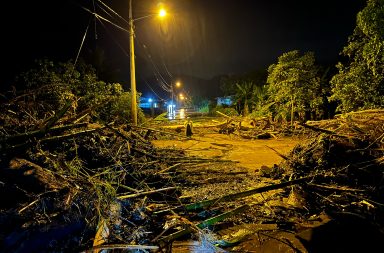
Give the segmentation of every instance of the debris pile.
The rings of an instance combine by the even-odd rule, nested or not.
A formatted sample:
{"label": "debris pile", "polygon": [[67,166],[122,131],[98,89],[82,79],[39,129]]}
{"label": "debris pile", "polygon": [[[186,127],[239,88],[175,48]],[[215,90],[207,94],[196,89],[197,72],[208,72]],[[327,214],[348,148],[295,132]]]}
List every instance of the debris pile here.
{"label": "debris pile", "polygon": [[369,110],[341,115],[335,119],[312,122],[308,122],[302,126],[313,131],[316,137],[309,139],[308,143],[296,147],[281,166],[285,172],[285,177],[294,178],[313,175],[314,179],[301,187],[306,194],[307,208],[325,210],[336,212],[351,212],[365,217],[373,222],[377,222],[384,225],[384,220],[382,215],[384,200],[383,196],[384,190],[384,110]]}
{"label": "debris pile", "polygon": [[224,134],[235,134],[242,138],[247,139],[264,139],[277,138],[281,136],[304,135],[308,132],[303,128],[301,129],[305,131],[300,131],[298,126],[298,122],[294,122],[294,126],[287,123],[277,122],[270,117],[249,118],[247,117],[231,117],[222,113],[218,111],[216,112],[227,120],[223,123],[217,125],[218,132]]}
{"label": "debris pile", "polygon": [[[308,140],[295,148],[289,155],[280,155],[286,160],[264,176],[269,178],[258,184],[262,186],[242,189],[212,192],[210,196],[192,201],[171,211],[183,216],[184,228],[167,239],[172,240],[193,232],[195,228],[219,232],[221,238],[211,240],[211,244],[244,252],[251,252],[257,248],[241,248],[251,237],[259,241],[260,251],[273,248],[268,242],[273,240],[288,251],[275,251],[283,252],[374,252],[384,238],[384,163],[384,110],[368,110],[336,116],[336,119],[297,124],[297,132],[308,134]],[[246,230],[247,236],[234,236],[230,237],[221,229],[230,228],[231,235],[242,234],[246,223],[259,224],[252,227],[252,231]],[[201,215],[206,214],[206,221],[197,221],[191,215],[192,211]],[[246,180],[239,180],[238,184],[244,185]],[[260,242],[262,238],[267,238],[264,244]]]}
{"label": "debris pile", "polygon": [[152,130],[126,125],[118,125],[112,122],[103,124],[90,121],[90,109],[83,113],[75,113],[71,111],[72,101],[67,102],[61,109],[55,112],[39,111],[35,104],[29,105],[23,98],[2,103],[0,118],[2,125],[0,131],[0,202],[0,252],[62,252],[66,251],[77,252],[104,248],[119,249],[153,250],[158,249],[155,238],[163,228],[164,221],[154,220],[151,214],[155,208],[166,208],[179,203],[180,185],[172,179],[172,169],[189,164],[197,164],[211,160],[194,157],[186,157],[181,150],[156,149],[149,141]]}

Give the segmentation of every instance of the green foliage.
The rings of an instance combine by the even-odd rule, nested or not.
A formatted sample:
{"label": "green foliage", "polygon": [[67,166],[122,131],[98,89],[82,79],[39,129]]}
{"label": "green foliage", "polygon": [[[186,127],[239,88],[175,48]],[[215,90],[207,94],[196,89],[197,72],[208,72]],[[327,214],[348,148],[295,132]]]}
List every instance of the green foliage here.
{"label": "green foliage", "polygon": [[214,115],[218,116],[217,115],[216,111],[218,111],[225,114],[225,115],[230,116],[239,116],[238,111],[237,113],[236,109],[229,107],[222,106],[218,106],[213,108],[212,109],[210,113],[213,115]]}
{"label": "green foliage", "polygon": [[229,76],[221,80],[221,88],[225,95],[234,95],[235,105],[239,113],[240,111],[245,117],[251,111],[260,107],[265,97],[266,90],[264,85],[266,81],[266,71],[255,71],[245,75],[235,76]]}
{"label": "green foliage", "polygon": [[197,96],[192,96],[190,100],[191,102],[190,106],[193,106],[197,111],[205,113],[209,112],[209,110],[210,100],[206,98]]}
{"label": "green foliage", "polygon": [[210,111],[209,107],[209,103],[208,103],[204,105],[199,107],[198,110],[198,112],[205,113],[209,113],[209,109]]}
{"label": "green foliage", "polygon": [[272,116],[272,114],[271,109],[274,104],[274,102],[270,102],[268,103],[264,103],[259,105],[257,109],[253,110],[248,116],[250,118],[268,117]]}
{"label": "green foliage", "polygon": [[331,79],[332,91],[332,95],[330,101],[339,101],[338,111],[347,112],[355,110],[384,107],[384,11],[384,0],[368,0],[367,5],[363,10],[358,13],[356,27],[352,36],[350,36],[348,44],[341,53],[349,59],[346,63],[338,63],[337,67],[339,72]]}
{"label": "green foliage", "polygon": [[167,116],[168,116],[168,112],[165,112],[159,115],[154,118],[155,121],[166,121],[168,122],[169,120]]}
{"label": "green foliage", "polygon": [[[22,74],[18,77],[18,81],[25,85],[32,96],[31,104],[36,106],[33,111],[36,113],[40,112],[45,113],[56,110],[64,105],[69,100],[74,101],[72,111],[75,114],[91,107],[91,115],[103,121],[126,121],[131,119],[131,96],[129,92],[125,92],[120,84],[116,83],[111,84],[98,80],[94,69],[81,61],[75,66],[71,61],[64,63],[55,63],[46,59],[37,61],[38,66]],[[139,109],[139,120],[144,118],[142,111]]]}
{"label": "green foliage", "polygon": [[267,82],[269,85],[268,87],[269,103],[273,103],[273,116],[284,119],[292,118],[293,115],[298,115],[300,120],[308,119],[311,114],[316,114],[318,109],[323,103],[322,97],[324,92],[320,84],[320,79],[318,75],[319,68],[315,64],[314,52],[308,52],[302,55],[297,50],[293,50],[284,54],[278,58],[278,63],[269,65]]}

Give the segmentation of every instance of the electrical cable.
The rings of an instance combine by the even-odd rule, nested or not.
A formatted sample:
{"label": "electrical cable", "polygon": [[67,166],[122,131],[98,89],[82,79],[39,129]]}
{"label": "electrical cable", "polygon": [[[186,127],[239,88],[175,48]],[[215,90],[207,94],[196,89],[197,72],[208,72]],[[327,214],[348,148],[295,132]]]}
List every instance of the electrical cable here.
{"label": "electrical cable", "polygon": [[129,22],[121,16],[110,7],[100,0],[96,0],[100,3],[110,11],[122,20],[128,24],[129,24]]}
{"label": "electrical cable", "polygon": [[91,20],[92,19],[90,19],[87,26],[81,42],[80,46],[75,59],[74,66],[75,67],[77,63],[79,56],[85,40],[89,27]]}
{"label": "electrical cable", "polygon": [[[96,18],[97,17],[94,17],[94,25],[95,39],[96,41],[98,39],[97,34]],[[95,1],[93,0],[92,0],[93,8],[94,12],[96,13]]]}
{"label": "electrical cable", "polygon": [[[167,92],[171,92],[172,86],[166,80],[161,73],[158,67],[153,60],[151,56],[148,52],[146,45],[139,40],[136,35],[137,42],[144,48],[145,53],[152,65],[156,79],[159,83],[160,87]],[[97,18],[109,35],[124,53],[126,56],[130,56],[121,45],[114,38],[108,30],[103,21],[107,22],[121,30],[130,34],[128,30],[124,28],[110,20],[96,13],[96,9],[94,5],[94,12],[82,6],[80,7],[93,15]],[[100,9],[106,13],[109,17],[113,18],[113,16],[107,11],[108,10],[112,13],[128,24],[130,23],[121,16],[110,7],[100,0],[96,0],[101,4],[107,9],[105,9],[99,5],[97,5]],[[166,73],[172,79],[173,77],[167,68],[163,60],[163,65],[165,69]],[[151,88],[146,80],[144,81],[148,87],[149,86],[151,90],[160,98],[156,92]],[[82,43],[81,48],[85,39],[85,38],[84,36]],[[88,31],[89,24],[87,28]]]}
{"label": "electrical cable", "polygon": [[101,24],[104,28],[107,33],[111,38],[123,52],[125,55],[125,56],[129,57],[129,54],[124,48],[115,38],[110,32],[103,22],[99,19],[98,19]]}
{"label": "electrical cable", "polygon": [[96,16],[96,17],[101,19],[107,22],[121,30],[127,32],[129,34],[131,33],[126,29],[116,24],[109,20],[94,12],[93,12],[90,10],[82,6],[83,9],[92,14]]}

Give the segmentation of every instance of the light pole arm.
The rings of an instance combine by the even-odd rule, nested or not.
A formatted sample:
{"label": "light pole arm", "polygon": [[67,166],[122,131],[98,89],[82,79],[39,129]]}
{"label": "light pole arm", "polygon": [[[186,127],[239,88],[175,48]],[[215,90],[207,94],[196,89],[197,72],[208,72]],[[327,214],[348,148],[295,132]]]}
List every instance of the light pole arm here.
{"label": "light pole arm", "polygon": [[137,21],[147,18],[152,17],[158,15],[156,14],[150,14],[148,15],[134,19],[133,20],[133,21]]}
{"label": "light pole arm", "polygon": [[130,63],[131,95],[131,106],[132,122],[134,126],[137,126],[137,99],[136,88],[135,67],[135,63],[134,42],[134,29],[133,25],[132,6],[132,0],[130,0],[129,5],[129,32],[130,52]]}

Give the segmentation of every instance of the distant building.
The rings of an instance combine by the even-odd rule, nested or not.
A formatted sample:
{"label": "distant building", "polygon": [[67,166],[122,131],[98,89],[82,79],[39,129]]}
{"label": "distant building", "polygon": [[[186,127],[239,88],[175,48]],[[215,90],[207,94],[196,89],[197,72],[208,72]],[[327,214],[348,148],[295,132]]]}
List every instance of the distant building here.
{"label": "distant building", "polygon": [[231,106],[233,103],[233,97],[235,96],[226,96],[224,97],[218,97],[216,98],[217,102],[217,106]]}
{"label": "distant building", "polygon": [[142,110],[144,113],[152,115],[152,116],[160,114],[165,111],[166,111],[166,105],[164,102],[164,101],[157,99],[145,97],[140,97],[140,101],[139,106]]}
{"label": "distant building", "polygon": [[139,107],[143,109],[146,108],[160,108],[162,104],[161,104],[162,102],[158,100],[152,98],[140,97],[140,100]]}

